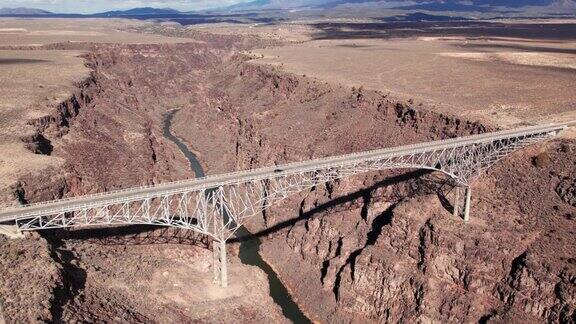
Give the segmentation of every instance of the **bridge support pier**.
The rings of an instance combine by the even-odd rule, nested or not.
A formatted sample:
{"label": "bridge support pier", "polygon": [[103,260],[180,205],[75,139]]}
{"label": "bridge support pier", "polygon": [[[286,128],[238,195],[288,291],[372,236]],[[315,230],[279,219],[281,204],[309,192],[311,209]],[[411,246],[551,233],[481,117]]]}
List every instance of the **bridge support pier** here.
{"label": "bridge support pier", "polygon": [[471,196],[471,187],[469,186],[467,187],[466,188],[466,196],[464,210],[464,221],[467,222],[469,221],[470,214]]}
{"label": "bridge support pier", "polygon": [[227,260],[226,241],[224,240],[218,241],[214,240],[213,243],[213,261],[214,279],[214,283],[218,283],[222,287],[228,287],[227,264]]}
{"label": "bridge support pier", "polygon": [[1,299],[0,302],[0,324],[6,324],[5,318],[4,316],[3,305]]}
{"label": "bridge support pier", "polygon": [[18,227],[19,226],[13,225],[0,225],[0,235],[4,235],[11,239],[15,239],[24,238],[24,236]]}
{"label": "bridge support pier", "polygon": [[[471,197],[471,186],[466,186],[465,189],[464,210],[463,219],[466,222],[468,222],[470,217]],[[453,207],[453,215],[458,217],[462,216],[460,210],[460,205],[461,199],[460,194],[461,188],[457,186],[455,188],[455,193]]]}

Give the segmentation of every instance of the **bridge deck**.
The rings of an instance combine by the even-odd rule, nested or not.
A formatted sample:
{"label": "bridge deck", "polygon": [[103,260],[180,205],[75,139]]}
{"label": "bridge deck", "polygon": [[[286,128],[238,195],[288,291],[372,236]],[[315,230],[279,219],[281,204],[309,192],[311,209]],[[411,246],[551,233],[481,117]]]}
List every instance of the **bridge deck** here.
{"label": "bridge deck", "polygon": [[487,142],[545,133],[558,132],[567,128],[569,123],[541,125],[482,134],[395,147],[299,162],[217,175],[144,187],[140,187],[70,198],[21,206],[13,207],[0,211],[0,222],[10,222],[20,218],[81,209],[89,205],[91,207],[100,206],[140,199],[151,198],[161,195],[193,190],[207,189],[225,185],[275,177],[281,174],[291,174],[325,169],[334,166],[346,165],[378,159],[423,153]]}

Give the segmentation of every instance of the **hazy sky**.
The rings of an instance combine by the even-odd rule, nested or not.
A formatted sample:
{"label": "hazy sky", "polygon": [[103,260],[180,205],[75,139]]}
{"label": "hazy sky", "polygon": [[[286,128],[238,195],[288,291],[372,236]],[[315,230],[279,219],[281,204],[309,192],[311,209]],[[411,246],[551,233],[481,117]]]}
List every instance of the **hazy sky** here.
{"label": "hazy sky", "polygon": [[221,7],[238,3],[251,1],[249,0],[130,0],[126,1],[120,0],[0,0],[0,8],[5,7],[26,7],[43,9],[59,13],[90,13],[121,9],[128,9],[138,7],[155,7],[159,8],[168,7],[184,11],[211,8]]}

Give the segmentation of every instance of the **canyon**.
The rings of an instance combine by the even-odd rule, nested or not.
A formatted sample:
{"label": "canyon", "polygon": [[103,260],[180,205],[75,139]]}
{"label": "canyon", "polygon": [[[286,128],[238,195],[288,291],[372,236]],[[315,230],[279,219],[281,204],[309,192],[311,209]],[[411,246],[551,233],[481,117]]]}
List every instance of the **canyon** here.
{"label": "canyon", "polygon": [[[262,241],[261,252],[308,318],[321,322],[470,322],[545,321],[574,322],[576,318],[576,226],[576,140],[566,137],[518,152],[499,163],[473,184],[473,215],[469,224],[451,215],[446,199],[452,188],[440,174],[411,170],[373,172],[329,183],[292,197],[248,223],[247,228]],[[27,119],[28,134],[20,139],[22,147],[41,158],[59,160],[38,172],[22,175],[1,195],[6,203],[28,203],[195,177],[188,161],[176,145],[162,136],[165,115],[177,108],[172,121],[171,132],[195,154],[208,175],[314,158],[486,132],[500,128],[499,124],[468,119],[465,114],[451,113],[376,89],[344,85],[290,71],[261,61],[257,49],[282,45],[282,39],[181,30],[176,36],[190,39],[185,43],[144,44],[66,42],[29,47],[17,44],[9,49],[23,51],[77,51],[88,72],[65,100],[47,104],[46,114]],[[231,240],[231,286],[227,291],[210,282],[210,255],[206,238],[179,230],[133,226],[110,229],[54,230],[28,234],[25,240],[0,239],[0,297],[7,322],[80,321],[197,322],[281,322],[286,320],[269,295],[267,279],[260,269],[242,264],[237,256],[242,237]]]}

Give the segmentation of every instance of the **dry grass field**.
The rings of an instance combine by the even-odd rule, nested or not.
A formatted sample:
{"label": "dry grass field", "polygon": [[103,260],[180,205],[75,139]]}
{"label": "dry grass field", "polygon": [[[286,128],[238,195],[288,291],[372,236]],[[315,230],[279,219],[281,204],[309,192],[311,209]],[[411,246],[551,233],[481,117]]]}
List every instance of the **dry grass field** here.
{"label": "dry grass field", "polygon": [[63,42],[81,42],[142,44],[151,43],[167,43],[190,42],[190,39],[169,38],[157,35],[149,35],[130,33],[121,30],[132,27],[145,25],[149,23],[139,21],[119,19],[60,19],[56,18],[52,19],[30,19],[0,18],[0,46],[10,46],[39,45]]}

